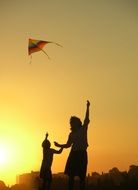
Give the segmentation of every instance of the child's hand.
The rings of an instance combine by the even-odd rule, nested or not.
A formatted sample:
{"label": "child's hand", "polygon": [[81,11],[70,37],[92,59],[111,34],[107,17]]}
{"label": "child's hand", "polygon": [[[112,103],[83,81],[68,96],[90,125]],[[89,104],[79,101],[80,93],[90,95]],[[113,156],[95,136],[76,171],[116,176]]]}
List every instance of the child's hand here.
{"label": "child's hand", "polygon": [[48,133],[46,133],[46,140],[48,137]]}

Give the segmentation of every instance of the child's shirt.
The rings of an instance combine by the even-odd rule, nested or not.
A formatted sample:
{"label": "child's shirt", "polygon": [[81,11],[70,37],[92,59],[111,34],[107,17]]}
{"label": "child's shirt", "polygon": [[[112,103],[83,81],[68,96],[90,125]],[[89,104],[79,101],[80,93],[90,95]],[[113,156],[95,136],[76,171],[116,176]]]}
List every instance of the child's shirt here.
{"label": "child's shirt", "polygon": [[54,149],[50,148],[46,150],[43,148],[43,163],[46,169],[51,169],[52,164],[53,160]]}

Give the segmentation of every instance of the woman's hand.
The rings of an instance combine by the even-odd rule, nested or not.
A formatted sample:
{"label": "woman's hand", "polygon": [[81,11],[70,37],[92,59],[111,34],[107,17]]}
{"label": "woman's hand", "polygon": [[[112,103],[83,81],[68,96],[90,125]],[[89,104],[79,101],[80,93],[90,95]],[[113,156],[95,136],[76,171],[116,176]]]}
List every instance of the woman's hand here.
{"label": "woman's hand", "polygon": [[61,147],[59,143],[55,142],[54,141],[54,145],[58,147]]}
{"label": "woman's hand", "polygon": [[87,101],[87,107],[91,106],[90,105],[90,103],[88,99]]}

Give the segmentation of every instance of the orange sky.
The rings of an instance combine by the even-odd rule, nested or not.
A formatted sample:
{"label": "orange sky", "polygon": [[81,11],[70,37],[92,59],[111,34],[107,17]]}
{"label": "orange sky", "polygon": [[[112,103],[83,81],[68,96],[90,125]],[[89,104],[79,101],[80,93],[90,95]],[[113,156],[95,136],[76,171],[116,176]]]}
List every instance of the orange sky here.
{"label": "orange sky", "polygon": [[[0,49],[0,159],[0,180],[4,180],[8,184],[14,184],[16,175],[33,170],[39,170],[42,157],[41,143],[47,130],[53,147],[53,141],[66,142],[69,132],[69,120],[71,115],[76,115],[83,119],[85,111],[86,101],[88,98],[91,103],[90,118],[91,122],[89,128],[89,146],[88,150],[89,156],[88,172],[95,171],[101,172],[106,171],[115,166],[122,170],[128,170],[129,165],[134,164],[138,164],[137,136],[138,132],[138,124],[137,119],[138,111],[137,107],[138,103],[138,91],[137,87],[138,65],[138,58],[137,54],[138,48],[138,24],[137,2],[132,0],[130,1],[115,1],[73,0],[67,1],[35,0],[13,1],[4,0],[0,2],[1,44]],[[59,43],[64,46],[61,48],[53,44],[48,44],[44,49],[52,59],[49,61],[42,51],[32,55],[32,65],[29,64],[30,60],[27,53],[28,38],[41,39]],[[53,173],[63,171],[69,151],[69,149],[60,154],[55,156],[52,169]]]}

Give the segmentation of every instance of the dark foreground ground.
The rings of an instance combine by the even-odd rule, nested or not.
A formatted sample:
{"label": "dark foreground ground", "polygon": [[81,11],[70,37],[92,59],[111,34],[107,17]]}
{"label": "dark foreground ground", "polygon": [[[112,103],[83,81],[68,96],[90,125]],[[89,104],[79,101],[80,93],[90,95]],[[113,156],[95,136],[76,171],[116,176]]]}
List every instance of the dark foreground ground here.
{"label": "dark foreground ground", "polygon": [[[121,172],[116,168],[111,169],[111,170],[107,173],[98,174],[97,172],[93,172],[92,174],[87,176],[86,181],[86,190],[138,190],[138,166],[132,165],[131,165],[128,172],[125,171]],[[25,177],[29,175],[30,178],[25,178],[26,180],[19,182],[19,184],[16,184],[10,187],[8,187],[3,183],[5,182],[0,181],[0,190],[38,190],[41,185],[41,182],[38,176],[33,177],[32,173],[29,174],[23,174],[24,176]],[[67,190],[67,187],[68,179],[65,175],[60,173],[60,174],[53,175],[53,179],[52,183],[51,190]],[[74,190],[79,190],[79,179],[77,178],[76,177],[75,182]]]}

